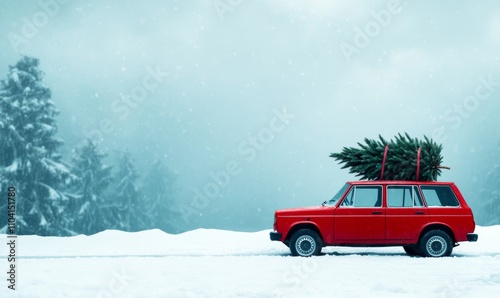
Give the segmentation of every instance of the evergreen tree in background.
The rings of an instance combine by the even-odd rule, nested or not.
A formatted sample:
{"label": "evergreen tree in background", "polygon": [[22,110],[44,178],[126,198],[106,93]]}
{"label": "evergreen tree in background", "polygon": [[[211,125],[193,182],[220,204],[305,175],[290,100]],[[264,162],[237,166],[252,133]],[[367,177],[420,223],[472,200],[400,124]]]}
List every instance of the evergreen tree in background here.
{"label": "evergreen tree in background", "polygon": [[149,218],[146,216],[145,209],[149,206],[145,206],[142,194],[139,193],[136,183],[138,176],[137,171],[131,159],[130,153],[126,152],[121,154],[118,162],[117,171],[114,178],[115,182],[115,190],[113,196],[115,199],[115,205],[118,209],[117,216],[114,220],[117,224],[116,228],[127,231],[137,231],[145,229],[151,226]]}
{"label": "evergreen tree in background", "polygon": [[500,165],[496,165],[488,175],[488,182],[487,187],[489,188],[489,192],[486,196],[485,201],[486,201],[485,216],[483,216],[487,225],[496,225],[500,224],[500,191],[498,187],[500,184]]}
{"label": "evergreen tree in background", "polygon": [[[15,65],[11,67],[7,78],[0,83],[0,194],[6,194],[7,187],[14,186],[17,190],[17,234],[64,235],[71,233],[67,228],[68,220],[65,211],[71,198],[62,191],[71,184],[75,177],[61,160],[58,150],[63,141],[55,137],[57,130],[55,116],[59,113],[51,99],[51,91],[43,82],[43,74],[39,67],[39,59],[24,57]],[[6,216],[2,216],[1,226],[5,225]]]}
{"label": "evergreen tree in background", "polygon": [[160,161],[156,161],[152,166],[145,178],[141,193],[145,194],[144,203],[145,211],[150,220],[152,225],[150,228],[158,228],[166,232],[173,233],[178,233],[183,229],[176,224],[181,216],[181,213],[174,200],[174,183],[176,178],[174,173]]}
{"label": "evergreen tree in background", "polygon": [[79,178],[76,184],[77,188],[76,192],[77,200],[75,200],[73,230],[79,234],[93,234],[104,230],[113,226],[113,214],[109,214],[117,211],[116,209],[110,208],[109,204],[105,198],[104,193],[112,181],[111,174],[112,167],[103,164],[103,159],[107,156],[100,151],[94,142],[88,139],[83,146],[75,149],[72,160],[73,162],[74,172]]}
{"label": "evergreen tree in background", "polygon": [[[424,141],[412,138],[407,134],[403,135],[399,134],[395,138],[389,142],[379,135],[379,140],[373,140],[365,138],[365,144],[358,143],[360,148],[348,147],[344,147],[342,152],[329,155],[343,165],[342,168],[350,168],[349,173],[353,173],[361,179],[374,180],[406,180],[435,181],[441,172],[441,168],[447,168],[441,166],[442,158],[441,154],[442,146],[437,144],[430,139],[424,136]],[[386,155],[385,166],[382,177],[382,168],[386,145],[388,150]],[[417,178],[417,164],[419,147],[420,153],[419,175]]]}
{"label": "evergreen tree in background", "polygon": [[483,172],[485,173],[480,180],[481,182],[478,200],[480,198],[481,200],[479,212],[474,212],[477,223],[483,225],[495,225],[500,224],[500,191],[498,186],[500,185],[500,161],[499,157],[500,153],[500,142],[495,146],[493,140],[490,144],[492,149],[483,157],[491,162],[485,165],[489,168]]}

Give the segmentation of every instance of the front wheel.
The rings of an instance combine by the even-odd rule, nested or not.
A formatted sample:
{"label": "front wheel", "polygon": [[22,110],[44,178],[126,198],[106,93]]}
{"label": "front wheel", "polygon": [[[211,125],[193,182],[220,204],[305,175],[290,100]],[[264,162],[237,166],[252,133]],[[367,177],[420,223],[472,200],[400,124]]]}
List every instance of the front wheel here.
{"label": "front wheel", "polygon": [[449,235],[445,232],[441,230],[431,230],[424,235],[421,239],[419,243],[419,249],[425,257],[440,257],[449,256],[451,253],[453,248],[453,244],[451,239]]}
{"label": "front wheel", "polygon": [[315,232],[311,230],[307,229],[301,229],[294,233],[291,238],[289,245],[291,252],[293,256],[299,256],[308,257],[314,255],[318,255],[321,251],[323,243],[320,236]]}

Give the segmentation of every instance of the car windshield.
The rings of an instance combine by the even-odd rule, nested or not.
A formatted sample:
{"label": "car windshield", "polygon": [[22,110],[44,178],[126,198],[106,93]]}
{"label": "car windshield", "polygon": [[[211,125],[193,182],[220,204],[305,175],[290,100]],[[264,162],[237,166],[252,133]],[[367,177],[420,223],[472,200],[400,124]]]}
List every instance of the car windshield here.
{"label": "car windshield", "polygon": [[328,201],[328,202],[324,205],[331,206],[335,205],[338,201],[344,194],[349,187],[350,186],[347,182],[333,197],[333,198]]}

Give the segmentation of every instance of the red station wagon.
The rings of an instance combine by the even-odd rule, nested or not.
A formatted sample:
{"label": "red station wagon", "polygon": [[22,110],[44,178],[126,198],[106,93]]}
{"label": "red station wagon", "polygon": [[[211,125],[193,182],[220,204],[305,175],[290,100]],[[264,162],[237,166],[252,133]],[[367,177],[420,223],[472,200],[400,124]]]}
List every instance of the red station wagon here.
{"label": "red station wagon", "polygon": [[329,201],[325,201],[322,206],[316,207],[276,210],[274,222],[274,231],[270,233],[271,240],[281,241],[290,248],[293,256],[304,256],[319,255],[323,246],[402,246],[407,254],[429,257],[441,257],[450,255],[454,246],[463,241],[477,241],[478,237],[474,232],[475,224],[472,211],[454,183],[448,182],[392,181],[357,181],[348,183]]}

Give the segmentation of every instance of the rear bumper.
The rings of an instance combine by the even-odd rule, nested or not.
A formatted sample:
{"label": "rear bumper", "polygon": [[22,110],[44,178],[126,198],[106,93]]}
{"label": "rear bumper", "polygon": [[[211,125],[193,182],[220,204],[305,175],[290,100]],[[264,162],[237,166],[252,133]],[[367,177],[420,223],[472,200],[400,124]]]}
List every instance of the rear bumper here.
{"label": "rear bumper", "polygon": [[280,241],[282,237],[282,234],[277,232],[273,232],[275,231],[271,232],[270,233],[270,239],[273,241]]}
{"label": "rear bumper", "polygon": [[470,242],[476,242],[478,239],[478,235],[473,233],[468,233],[467,236],[467,240]]}

